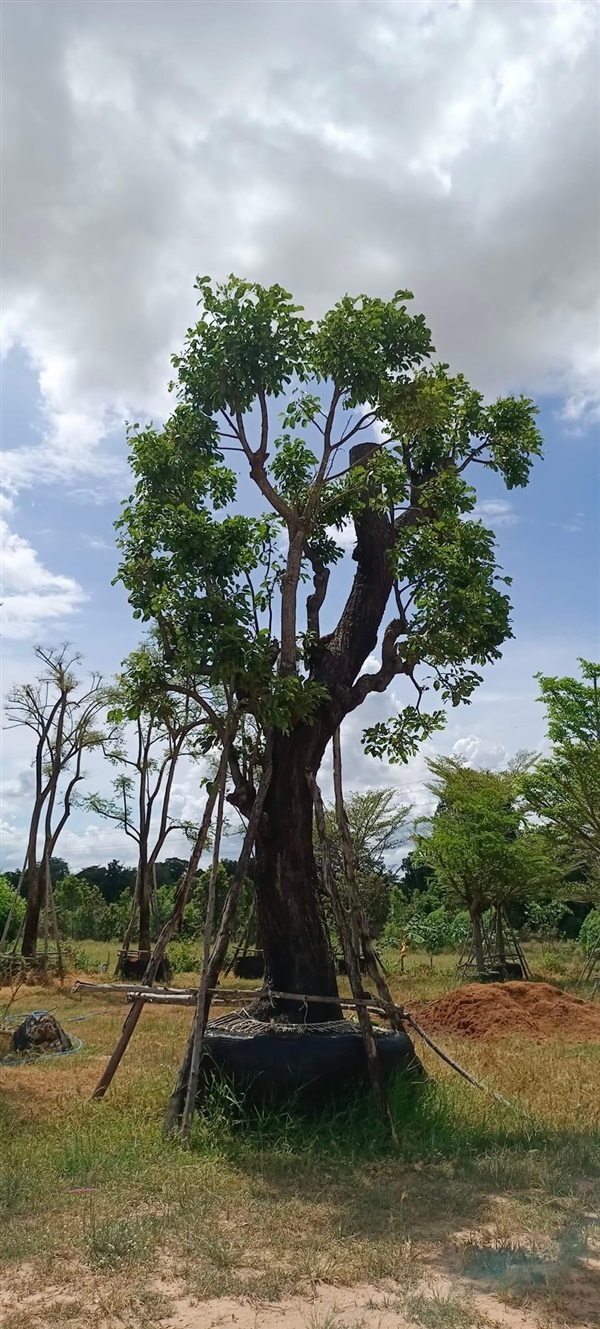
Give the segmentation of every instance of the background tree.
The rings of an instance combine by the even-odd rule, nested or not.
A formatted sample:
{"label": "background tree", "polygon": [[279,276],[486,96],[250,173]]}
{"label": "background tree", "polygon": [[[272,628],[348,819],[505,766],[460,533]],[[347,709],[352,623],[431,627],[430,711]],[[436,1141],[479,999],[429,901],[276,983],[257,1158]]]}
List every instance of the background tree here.
{"label": "background tree", "polygon": [[472,925],[477,972],[485,972],[482,919],[486,910],[493,907],[496,918],[496,946],[500,963],[505,961],[502,922],[503,913],[509,901],[539,897],[554,892],[563,877],[548,853],[545,837],[528,824],[521,794],[524,775],[532,759],[523,753],[505,771],[477,770],[466,767],[459,759],[438,756],[427,763],[435,779],[428,786],[439,801],[431,817],[421,819],[417,836],[417,854],[433,871],[448,900],[468,909]]}
{"label": "background tree", "polygon": [[40,915],[46,896],[51,864],[59,837],[72,811],[76,787],[84,777],[83,764],[84,754],[99,748],[110,753],[113,733],[98,723],[106,708],[106,693],[100,675],[93,673],[85,683],[75,673],[82,658],[64,645],[59,648],[36,647],[35,654],[43,669],[33,683],[16,686],[8,693],[5,709],[11,727],[26,727],[34,734],[36,742],[34,761],[34,802],[29,826],[23,876],[27,891],[27,902],[22,948],[23,957],[35,957],[37,947]]}
{"label": "background tree", "polygon": [[[16,892],[16,884],[10,881],[7,874],[1,874],[0,879],[0,937],[3,942],[10,941],[17,935],[25,913],[25,901]],[[16,873],[17,879],[21,875]]]}
{"label": "background tree", "polygon": [[[386,859],[395,852],[407,836],[407,821],[410,814],[410,807],[400,804],[394,787],[389,787],[353,793],[344,801],[355,852],[357,883],[361,900],[374,937],[380,933],[388,918],[392,890],[397,881],[397,872]],[[340,884],[344,879],[343,854],[335,807],[325,807],[326,832],[330,849],[331,866],[335,877]]]}
{"label": "background tree", "polygon": [[192,835],[195,829],[189,822],[173,817],[170,810],[176,772],[181,759],[195,755],[194,741],[200,729],[206,726],[206,717],[192,698],[168,694],[154,688],[156,656],[151,644],[145,644],[130,656],[110,696],[110,714],[112,721],[121,724],[127,719],[133,732],[131,743],[127,729],[121,736],[121,744],[110,759],[122,768],[113,782],[113,797],[107,798],[96,792],[87,798],[86,805],[90,810],[117,824],[136,845],[137,865],[131,924],[125,935],[123,947],[127,952],[136,917],[138,924],[138,947],[140,954],[149,954],[151,947],[151,910],[156,908],[156,864],[167,838],[176,829]]}
{"label": "background tree", "polygon": [[[272,778],[256,842],[256,900],[269,987],[335,996],[336,982],[322,917],[312,835],[313,808],[306,773],[316,774],[335,729],[370,696],[402,678],[413,688],[415,701],[396,709],[392,720],[374,725],[364,735],[367,752],[405,761],[424,737],[443,724],[444,710],[421,706],[424,690],[432,685],[442,703],[466,701],[481,679],[474,666],[494,660],[510,631],[508,598],[496,565],[493,534],[472,516],[477,496],[466,478],[488,468],[510,488],[526,485],[532,460],[542,451],[531,401],[507,397],[488,406],[461,376],[432,361],[431,337],[422,315],[408,313],[409,292],[397,292],[391,300],[346,296],[317,323],[309,321],[280,286],[266,288],[235,278],[215,287],[206,277],[198,280],[199,318],[175,359],[177,406],[162,430],[134,427],[130,434],[134,489],[120,518],[121,576],[137,616],[158,626],[164,653],[166,687],[170,672],[229,687],[260,733],[273,732]],[[233,747],[230,801],[248,816],[257,784],[241,777]],[[239,476],[245,467],[265,509],[258,515],[244,488],[247,513],[235,509]],[[355,570],[350,588],[337,570],[347,551]],[[336,584],[346,600],[338,617],[326,598]],[[336,1008],[315,1003],[309,1010],[314,1020],[330,1019]],[[338,536],[349,529],[354,549]],[[376,650],[381,663],[367,666]]]}
{"label": "background tree", "polygon": [[537,675],[540,686],[540,699],[546,708],[548,737],[552,745],[550,755],[540,760],[529,774],[525,783],[525,793],[529,806],[543,822],[557,851],[570,870],[579,870],[580,884],[578,889],[571,888],[574,898],[598,898],[600,880],[600,665],[580,659],[581,678]]}
{"label": "background tree", "polygon": [[[107,904],[116,903],[126,892],[130,898],[133,894],[136,880],[136,869],[125,865],[116,859],[112,859],[106,866],[98,865],[90,865],[81,869],[77,876],[92,884],[97,886]],[[68,871],[63,875],[68,875]]]}

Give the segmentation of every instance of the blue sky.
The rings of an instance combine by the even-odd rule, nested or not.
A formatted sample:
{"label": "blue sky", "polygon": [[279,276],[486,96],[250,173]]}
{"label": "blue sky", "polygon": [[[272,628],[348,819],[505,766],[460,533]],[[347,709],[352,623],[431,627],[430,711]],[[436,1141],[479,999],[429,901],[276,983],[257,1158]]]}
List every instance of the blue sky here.
{"label": "blue sky", "polygon": [[[2,688],[31,675],[33,643],[70,639],[91,665],[110,675],[138,637],[123,590],[110,584],[116,569],[113,523],[128,485],[124,420],[158,418],[168,407],[169,352],[178,349],[193,315],[195,273],[236,271],[262,281],[281,281],[317,316],[347,290],[385,294],[408,285],[431,326],[439,353],[488,395],[521,390],[539,401],[546,460],[535,467],[528,490],[508,494],[485,472],[480,477],[480,516],[497,531],[500,563],[513,578],[513,640],[469,706],[453,712],[438,745],[481,764],[498,764],[519,747],[540,747],[544,715],[535,700],[534,671],[572,672],[578,656],[599,657],[599,288],[598,11],[588,0],[414,4],[354,0],[320,8],[317,37],[312,5],[140,3],[69,5],[32,3],[6,10],[3,87],[12,109],[5,142],[2,299],[3,597]],[[356,788],[391,782],[419,808],[423,805],[426,749],[406,769],[381,766],[360,754],[359,731],[403,699],[392,692],[347,721],[344,734],[346,778]],[[24,733],[2,732],[3,864],[13,867],[22,857],[31,754]],[[131,855],[117,830],[77,812],[66,831],[61,850],[74,866]],[[177,790],[178,807],[191,816],[198,806],[197,772],[184,769]],[[92,765],[89,788],[106,784],[106,772]],[[239,41],[233,50],[229,38],[234,17]]]}

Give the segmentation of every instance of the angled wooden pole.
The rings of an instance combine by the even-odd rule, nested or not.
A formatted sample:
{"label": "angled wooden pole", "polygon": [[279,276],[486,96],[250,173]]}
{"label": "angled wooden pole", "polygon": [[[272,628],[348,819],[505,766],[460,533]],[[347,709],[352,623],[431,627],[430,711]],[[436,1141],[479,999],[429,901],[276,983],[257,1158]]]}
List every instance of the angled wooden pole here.
{"label": "angled wooden pole", "polygon": [[20,896],[25,877],[27,865],[27,855],[21,872],[18,883],[14,891],[14,895],[7,914],[0,942],[0,952],[1,952],[7,939],[9,930],[17,900]]}
{"label": "angled wooden pole", "polygon": [[181,1134],[183,1143],[189,1140],[198,1087],[201,1052],[206,1019],[208,976],[211,943],[215,913],[216,890],[224,813],[224,805],[227,781],[230,744],[229,726],[225,736],[217,779],[218,795],[212,859],[204,931],[202,964],[193,1029],[190,1068],[181,1125]]}
{"label": "angled wooden pole", "polygon": [[54,893],[52,884],[49,857],[46,860],[46,908],[49,909],[52,926],[53,935],[57,950],[57,964],[61,985],[64,978],[64,967],[61,942],[60,938]]}
{"label": "angled wooden pole", "polygon": [[383,1113],[388,1118],[393,1142],[397,1145],[398,1139],[389,1105],[370,1014],[365,1005],[358,1005],[364,997],[358,956],[354,947],[351,927],[338,891],[331,865],[322,797],[314,775],[307,770],[307,779],[313,798],[315,817],[320,842],[324,886],[331,902],[342,945],[347,972],[353,995],[357,1004],[357,1013],[366,1053],[368,1069],[375,1098]]}
{"label": "angled wooden pole", "polygon": [[[268,737],[265,749],[263,773],[247,826],[240,856],[225,902],[220,926],[208,966],[205,1022],[208,1020],[212,991],[215,987],[223,965],[232,930],[240,894],[244,883],[272,774],[272,736]],[[163,1129],[166,1137],[175,1131],[183,1113],[191,1064],[194,1030],[192,1026],[176,1083],[170,1099]]]}
{"label": "angled wooden pole", "polygon": [[390,1022],[396,1031],[402,1033],[404,1029],[401,1012],[394,1002],[374,949],[367,919],[359,897],[356,876],[354,848],[343,801],[342,771],[340,733],[338,728],[333,735],[333,763],[336,812],[343,847],[344,863],[350,909],[360,936],[362,949],[369,975],[376,987],[380,999],[386,1008]]}
{"label": "angled wooden pole", "polygon": [[[181,920],[190,895],[198,865],[207,839],[218,790],[213,786],[208,796],[201,824],[190,860],[177,892],[172,912],[161,932],[141,982],[146,986],[151,986],[165,954],[167,947]],[[92,1098],[103,1098],[115,1074],[144,1008],[144,1000],[136,1000],[127,1015],[120,1037],[109,1061],[94,1090]]]}

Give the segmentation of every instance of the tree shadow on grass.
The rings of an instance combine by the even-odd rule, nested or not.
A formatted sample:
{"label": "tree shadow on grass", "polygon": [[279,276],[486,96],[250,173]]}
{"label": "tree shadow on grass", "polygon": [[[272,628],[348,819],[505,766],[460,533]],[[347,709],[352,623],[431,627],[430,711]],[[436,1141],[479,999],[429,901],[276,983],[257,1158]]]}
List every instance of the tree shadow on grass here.
{"label": "tree shadow on grass", "polygon": [[[598,1274],[581,1263],[589,1236],[584,1211],[595,1184],[600,1198],[600,1135],[585,1129],[574,1135],[550,1127],[477,1096],[477,1091],[428,1080],[415,1086],[399,1080],[391,1087],[390,1097],[400,1148],[393,1148],[389,1128],[368,1093],[357,1093],[352,1099],[308,1110],[293,1102],[278,1107],[241,1105],[224,1086],[217,1087],[199,1122],[197,1145],[201,1147],[202,1131],[217,1132],[229,1160],[249,1178],[262,1198],[285,1214],[286,1203],[326,1204],[334,1231],[346,1238],[374,1244],[390,1240],[438,1247],[448,1266],[494,1294],[521,1294],[544,1305],[575,1277],[581,1282],[579,1305],[599,1304]],[[518,1200],[532,1244],[529,1248],[516,1229],[513,1242],[492,1244],[484,1234],[501,1200]],[[554,1231],[541,1255],[534,1228],[541,1209],[555,1208]],[[471,1238],[458,1256],[457,1231],[470,1230]]]}
{"label": "tree shadow on grass", "polygon": [[445,1262],[449,1273],[459,1272],[466,1277],[476,1292],[490,1294],[512,1305],[527,1305],[536,1309],[538,1313],[550,1311],[574,1324],[600,1324],[600,1261],[590,1245],[590,1239],[598,1235],[598,1216],[581,1213],[576,1220],[568,1220],[541,1246],[532,1239],[494,1239],[489,1232],[473,1233],[458,1251],[458,1260],[451,1257]]}

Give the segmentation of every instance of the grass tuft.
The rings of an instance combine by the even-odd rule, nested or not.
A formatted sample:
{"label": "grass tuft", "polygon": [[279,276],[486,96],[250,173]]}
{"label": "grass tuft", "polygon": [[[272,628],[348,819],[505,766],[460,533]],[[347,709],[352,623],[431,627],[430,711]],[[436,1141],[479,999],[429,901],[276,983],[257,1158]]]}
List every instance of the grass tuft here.
{"label": "grass tuft", "polygon": [[97,1219],[93,1212],[86,1231],[86,1252],[91,1264],[99,1268],[116,1270],[124,1267],[146,1262],[152,1257],[156,1243],[156,1229],[151,1220],[132,1217],[128,1218],[109,1218]]}

